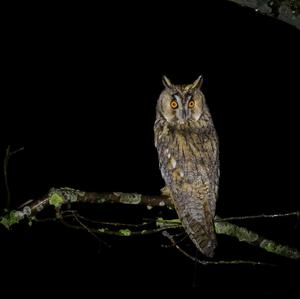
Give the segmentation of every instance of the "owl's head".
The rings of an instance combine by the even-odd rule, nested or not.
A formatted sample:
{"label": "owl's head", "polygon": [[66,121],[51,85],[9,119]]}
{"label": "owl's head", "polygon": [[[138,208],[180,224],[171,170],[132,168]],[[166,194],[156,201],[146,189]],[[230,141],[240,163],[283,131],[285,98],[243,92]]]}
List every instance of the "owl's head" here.
{"label": "owl's head", "polygon": [[178,124],[184,124],[191,121],[198,121],[201,116],[205,103],[204,104],[205,99],[203,94],[200,90],[203,82],[202,76],[199,76],[192,84],[184,85],[173,85],[169,79],[165,76],[163,76],[163,83],[165,87],[160,96],[157,105],[157,112],[160,116],[166,119],[169,123]]}

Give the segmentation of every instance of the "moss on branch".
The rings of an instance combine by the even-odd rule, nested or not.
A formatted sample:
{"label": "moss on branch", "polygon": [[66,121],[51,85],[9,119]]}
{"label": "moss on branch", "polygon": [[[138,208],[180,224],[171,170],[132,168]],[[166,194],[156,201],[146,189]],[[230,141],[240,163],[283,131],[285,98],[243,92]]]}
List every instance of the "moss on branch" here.
{"label": "moss on branch", "polygon": [[[34,220],[36,215],[45,208],[52,205],[58,211],[64,208],[64,204],[69,204],[77,202],[81,202],[93,204],[114,203],[134,205],[144,205],[148,208],[165,206],[174,209],[171,198],[165,195],[159,196],[150,196],[134,193],[125,193],[119,192],[105,193],[85,192],[66,187],[64,188],[52,188],[43,198],[36,200],[32,200],[26,203],[16,210],[10,212],[0,218],[0,223],[9,229],[14,225],[18,223],[25,218],[29,219],[29,224]],[[245,242],[252,245],[257,246],[269,252],[292,259],[300,259],[300,254],[299,250],[275,242],[267,239],[252,231],[223,220],[216,216],[215,227],[216,233],[230,236],[236,238],[241,242]],[[88,229],[95,233],[110,234],[127,237],[137,235],[155,233],[163,230],[182,227],[179,219],[169,219],[157,218],[155,222],[155,228],[138,230],[132,230],[126,227],[118,230],[114,230],[103,227],[92,229]],[[73,228],[81,228],[77,225],[68,225]],[[57,213],[58,218],[63,217],[61,213]]]}

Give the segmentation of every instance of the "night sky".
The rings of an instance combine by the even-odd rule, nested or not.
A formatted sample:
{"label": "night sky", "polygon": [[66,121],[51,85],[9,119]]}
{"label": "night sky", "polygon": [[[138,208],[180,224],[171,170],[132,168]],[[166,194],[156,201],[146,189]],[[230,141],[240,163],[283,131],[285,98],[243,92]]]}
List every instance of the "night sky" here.
{"label": "night sky", "polygon": [[[221,177],[217,213],[220,217],[281,213],[300,210],[298,178],[299,160],[299,121],[297,105],[299,100],[300,34],[295,28],[227,2],[203,1],[199,7],[173,5],[167,8],[146,5],[103,8],[64,7],[25,14],[21,8],[12,10],[5,25],[3,62],[4,68],[1,120],[0,160],[4,160],[5,148],[9,143],[13,150],[24,146],[24,150],[10,158],[8,173],[13,208],[32,198],[37,198],[45,194],[50,188],[67,186],[82,190],[100,192],[136,192],[156,195],[164,185],[159,171],[153,131],[156,101],[162,89],[161,76],[166,75],[175,83],[191,83],[202,73],[204,80],[203,88],[220,140]],[[104,238],[110,247],[103,246],[87,232],[71,230],[58,223],[42,223],[31,226],[20,225],[9,232],[0,226],[2,270],[6,277],[2,279],[3,284],[31,293],[36,286],[42,286],[44,291],[59,294],[57,284],[68,294],[85,291],[87,296],[91,291],[107,289],[130,289],[133,293],[139,288],[155,290],[189,290],[217,292],[240,290],[249,293],[300,293],[299,275],[299,265],[221,236],[215,260],[243,259],[267,261],[279,264],[277,268],[258,266],[197,266],[173,248],[161,248],[167,241],[160,235],[124,239],[116,238]],[[240,223],[272,239],[300,248],[297,218],[286,219],[249,221]],[[142,207],[112,206],[99,209],[99,215],[112,220],[155,216]],[[2,172],[0,178],[1,208],[4,208],[5,190]]]}

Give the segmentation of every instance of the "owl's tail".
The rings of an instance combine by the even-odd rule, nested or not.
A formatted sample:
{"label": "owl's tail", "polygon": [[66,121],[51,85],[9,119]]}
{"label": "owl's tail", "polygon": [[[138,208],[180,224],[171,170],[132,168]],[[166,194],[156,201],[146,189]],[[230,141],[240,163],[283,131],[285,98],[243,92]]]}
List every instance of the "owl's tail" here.
{"label": "owl's tail", "polygon": [[200,251],[203,254],[208,257],[214,257],[214,251],[217,245],[216,235],[214,228],[214,211],[211,211],[209,204],[207,199],[203,198],[193,198],[184,194],[176,194],[181,198],[174,198],[175,207],[179,217],[186,232],[195,245]]}

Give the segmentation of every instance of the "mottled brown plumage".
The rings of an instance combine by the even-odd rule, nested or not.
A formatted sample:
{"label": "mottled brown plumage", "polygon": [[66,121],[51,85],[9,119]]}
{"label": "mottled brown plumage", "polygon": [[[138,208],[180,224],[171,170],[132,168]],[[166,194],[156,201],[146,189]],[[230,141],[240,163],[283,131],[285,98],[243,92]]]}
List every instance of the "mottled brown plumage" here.
{"label": "mottled brown plumage", "polygon": [[155,145],[158,151],[160,170],[174,202],[175,207],[184,228],[191,239],[199,250],[208,257],[212,257],[217,243],[214,228],[214,219],[218,189],[219,169],[218,138],[203,94],[200,89],[202,84],[201,76],[191,85],[174,85],[164,76],[163,81],[165,88],[158,99],[156,119],[154,128],[155,134]]}

